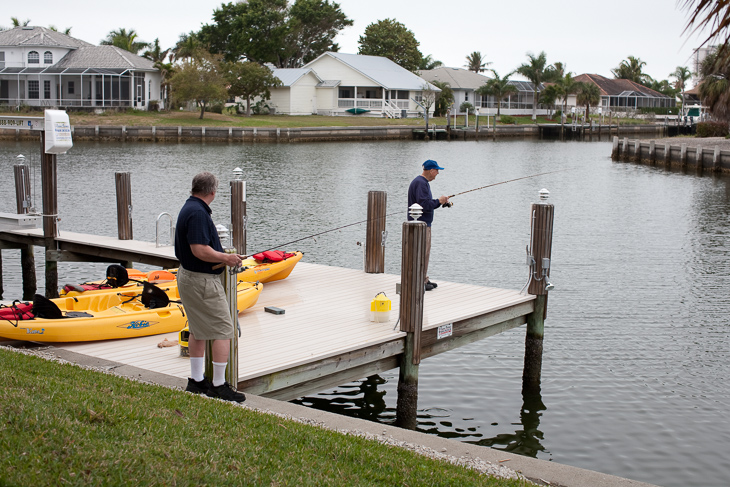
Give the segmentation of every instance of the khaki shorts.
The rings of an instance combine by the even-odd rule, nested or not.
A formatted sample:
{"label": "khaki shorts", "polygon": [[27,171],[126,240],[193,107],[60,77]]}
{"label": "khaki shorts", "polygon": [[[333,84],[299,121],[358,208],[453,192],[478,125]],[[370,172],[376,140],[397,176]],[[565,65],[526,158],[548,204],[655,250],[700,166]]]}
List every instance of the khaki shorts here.
{"label": "khaki shorts", "polygon": [[230,339],[234,337],[235,330],[220,275],[195,272],[186,270],[180,267],[177,276],[179,293],[187,318],[190,332],[196,340],[207,340]]}

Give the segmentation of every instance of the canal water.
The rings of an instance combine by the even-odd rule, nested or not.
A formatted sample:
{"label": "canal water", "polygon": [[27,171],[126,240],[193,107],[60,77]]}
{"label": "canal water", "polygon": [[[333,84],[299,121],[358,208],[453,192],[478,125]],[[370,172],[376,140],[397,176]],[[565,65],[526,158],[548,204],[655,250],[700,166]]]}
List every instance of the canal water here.
{"label": "canal water", "polygon": [[[498,182],[561,169],[566,171],[509,183],[455,197],[453,208],[436,210],[430,278],[521,290],[527,279],[525,248],[529,241],[530,209],[541,188],[548,188],[555,212],[551,291],[546,326],[541,390],[523,393],[521,385],[525,334],[524,326],[424,361],[420,368],[418,429],[428,433],[665,486],[726,486],[730,472],[730,380],[730,179],[611,161],[609,142],[532,141],[311,143],[278,145],[79,143],[58,161],[60,229],[116,236],[114,171],[131,171],[134,238],[154,241],[156,216],[166,211],[176,216],[188,193],[192,175],[208,169],[228,181],[235,167],[243,168],[248,190],[249,250],[263,249],[365,219],[368,190],[387,190],[389,217],[385,272],[399,274],[401,226],[405,216],[407,187],[425,159],[435,159],[446,168],[431,185],[435,194],[451,194]],[[301,404],[384,423],[394,422],[397,370],[297,400]],[[290,248],[305,251],[305,261],[362,269],[365,225],[357,225],[297,242]],[[18,154],[24,154],[36,173],[35,194],[41,193],[37,143],[0,142],[0,212],[15,212],[12,168]],[[4,299],[21,297],[19,251],[3,251]],[[102,277],[106,264],[60,263],[59,283]],[[226,223],[229,205],[225,183],[212,206],[216,223]],[[39,289],[43,289],[42,252],[37,248]],[[395,290],[384,290],[395,300]]]}

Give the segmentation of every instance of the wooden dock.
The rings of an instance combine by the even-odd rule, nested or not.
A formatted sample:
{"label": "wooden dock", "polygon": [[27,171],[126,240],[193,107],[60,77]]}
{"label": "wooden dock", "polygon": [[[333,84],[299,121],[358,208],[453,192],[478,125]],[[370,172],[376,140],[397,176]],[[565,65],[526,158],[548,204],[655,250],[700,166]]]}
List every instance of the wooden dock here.
{"label": "wooden dock", "polygon": [[[367,274],[362,271],[300,262],[287,279],[266,284],[257,305],[238,316],[242,334],[239,340],[239,390],[282,400],[289,400],[398,367],[403,351],[405,334],[395,327],[399,312],[399,298],[394,292],[401,276],[386,274]],[[534,309],[535,296],[509,290],[439,281],[439,287],[425,295],[422,343],[422,358],[432,356],[526,323],[526,318]],[[178,347],[158,348],[156,344],[164,339],[177,340],[175,333],[132,339],[85,343],[54,344],[53,346],[85,355],[105,359],[180,378],[189,377],[189,359],[180,356]],[[393,302],[390,321],[383,323],[370,322],[370,302],[382,290]],[[266,305],[285,309],[285,315],[276,315],[263,311]],[[438,332],[443,325],[451,325],[452,335],[439,338]]]}

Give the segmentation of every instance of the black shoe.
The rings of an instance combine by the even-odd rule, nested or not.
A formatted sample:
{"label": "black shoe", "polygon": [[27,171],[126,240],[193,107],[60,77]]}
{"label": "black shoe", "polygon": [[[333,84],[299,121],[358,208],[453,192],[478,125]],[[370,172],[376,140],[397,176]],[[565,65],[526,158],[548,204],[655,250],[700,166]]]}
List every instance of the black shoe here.
{"label": "black shoe", "polygon": [[434,289],[437,286],[430,282],[427,282],[425,285],[425,291],[430,291]]}
{"label": "black shoe", "polygon": [[433,287],[431,288],[436,288],[438,287],[437,283],[431,282],[430,280],[426,282],[428,283],[426,284],[429,284]]}
{"label": "black shoe", "polygon": [[188,382],[187,386],[185,390],[194,394],[206,394],[208,391],[211,385],[208,380],[204,378],[204,379],[200,381],[196,381],[191,378],[188,378]]}
{"label": "black shoe", "polygon": [[240,403],[245,401],[246,399],[245,395],[242,393],[234,391],[226,381],[225,383],[219,386],[215,386],[211,385],[208,389],[206,393],[207,396],[215,398],[219,398],[228,401],[232,401]]}

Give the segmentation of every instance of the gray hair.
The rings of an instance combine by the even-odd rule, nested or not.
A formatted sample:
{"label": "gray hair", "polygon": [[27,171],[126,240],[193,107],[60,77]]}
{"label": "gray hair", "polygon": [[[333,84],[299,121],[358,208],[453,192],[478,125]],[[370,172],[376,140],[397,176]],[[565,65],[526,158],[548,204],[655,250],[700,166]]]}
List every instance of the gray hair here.
{"label": "gray hair", "polygon": [[198,174],[193,178],[192,185],[191,194],[194,195],[198,194],[204,196],[211,194],[217,190],[219,182],[216,176],[209,172],[203,172]]}

